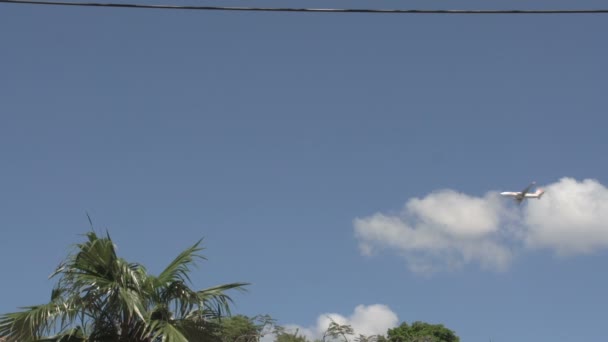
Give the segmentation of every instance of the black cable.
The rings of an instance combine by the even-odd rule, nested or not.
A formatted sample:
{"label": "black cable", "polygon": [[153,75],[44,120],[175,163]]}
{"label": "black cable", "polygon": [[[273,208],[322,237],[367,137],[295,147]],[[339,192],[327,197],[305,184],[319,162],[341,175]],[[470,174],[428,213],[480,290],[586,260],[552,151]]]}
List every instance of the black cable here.
{"label": "black cable", "polygon": [[62,2],[60,1],[40,1],[18,0],[0,0],[0,3],[42,5],[71,6],[96,7],[123,8],[148,9],[198,10],[219,11],[245,11],[268,12],[295,12],[318,13],[357,13],[380,14],[608,14],[608,9],[578,9],[556,10],[435,10],[413,9],[357,9],[335,8],[273,8],[251,7],[234,7],[212,6],[183,6],[161,5],[133,4],[107,3]]}

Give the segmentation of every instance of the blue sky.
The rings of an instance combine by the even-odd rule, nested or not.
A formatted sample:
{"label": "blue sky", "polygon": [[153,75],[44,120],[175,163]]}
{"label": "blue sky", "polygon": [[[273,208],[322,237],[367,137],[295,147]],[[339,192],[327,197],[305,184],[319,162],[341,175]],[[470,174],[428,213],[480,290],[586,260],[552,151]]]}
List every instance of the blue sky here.
{"label": "blue sky", "polygon": [[[283,322],[313,329],[320,314],[333,312],[348,318],[358,305],[383,304],[402,321],[442,322],[467,341],[601,340],[604,336],[607,277],[603,269],[607,260],[606,197],[606,91],[608,48],[603,42],[608,28],[607,16],[434,16],[240,13],[68,8],[0,4],[0,209],[0,267],[3,271],[0,313],[48,300],[53,283],[45,279],[88,228],[87,211],[98,229],[108,229],[125,259],[144,263],[155,273],[182,250],[204,236],[207,259],[192,278],[196,287],[243,280],[253,283],[248,294],[236,294],[236,313],[270,314]],[[487,230],[475,240],[496,243],[511,256],[503,267],[484,266],[485,253],[464,260],[469,241],[441,231],[447,250],[411,246],[409,240],[391,244],[388,225],[356,229],[356,222],[380,215],[403,223],[395,232],[436,231],[431,221],[446,212],[444,206],[430,206],[431,215],[402,209],[414,199],[427,203],[448,188],[500,218],[480,227]],[[331,7],[490,8],[485,2],[293,1],[290,6]],[[516,208],[491,196],[494,191],[519,190],[533,180],[550,189],[542,200]],[[494,1],[492,8],[571,8],[566,1]],[[577,193],[576,203],[586,220],[549,220],[567,212],[569,189]],[[430,273],[413,272],[410,259],[420,253],[427,263],[442,266]],[[446,226],[464,232],[472,224],[466,217]],[[602,1],[578,1],[577,8],[602,7]],[[373,256],[363,255],[361,244],[374,245]],[[543,221],[560,226],[552,231]]]}

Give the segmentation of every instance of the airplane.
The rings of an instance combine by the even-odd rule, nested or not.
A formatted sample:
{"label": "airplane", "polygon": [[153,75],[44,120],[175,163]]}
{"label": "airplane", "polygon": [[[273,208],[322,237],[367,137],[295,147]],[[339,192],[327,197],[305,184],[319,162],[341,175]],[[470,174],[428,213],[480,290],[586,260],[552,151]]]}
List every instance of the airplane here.
{"label": "airplane", "polygon": [[520,192],[501,192],[500,195],[507,197],[513,197],[515,201],[519,204],[525,199],[530,198],[534,198],[541,199],[542,195],[544,194],[544,190],[540,189],[537,189],[537,191],[533,193],[529,193],[529,191],[536,183],[537,182],[532,182],[531,184],[522,191]]}

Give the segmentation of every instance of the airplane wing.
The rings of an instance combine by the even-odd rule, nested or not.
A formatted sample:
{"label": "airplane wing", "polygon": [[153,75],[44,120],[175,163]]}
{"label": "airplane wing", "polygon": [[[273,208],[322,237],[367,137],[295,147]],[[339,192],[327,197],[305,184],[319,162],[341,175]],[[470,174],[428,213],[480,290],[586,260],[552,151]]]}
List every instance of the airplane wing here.
{"label": "airplane wing", "polygon": [[521,196],[524,197],[526,193],[528,193],[531,188],[537,183],[535,182],[533,182],[525,188],[521,193]]}

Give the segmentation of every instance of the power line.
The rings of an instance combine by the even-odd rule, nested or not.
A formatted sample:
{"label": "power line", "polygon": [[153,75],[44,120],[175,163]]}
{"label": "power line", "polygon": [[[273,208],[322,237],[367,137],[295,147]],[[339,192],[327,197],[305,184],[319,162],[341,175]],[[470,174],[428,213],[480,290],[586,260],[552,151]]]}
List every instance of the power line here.
{"label": "power line", "polygon": [[608,9],[576,9],[554,10],[460,10],[406,9],[358,9],[336,8],[274,8],[252,7],[235,7],[213,6],[184,6],[162,5],[135,4],[129,3],[103,3],[48,1],[6,0],[0,0],[0,3],[42,5],[67,6],[94,7],[121,8],[146,9],[185,10],[229,11],[271,12],[294,12],[317,13],[356,13],[379,14],[608,14]]}

